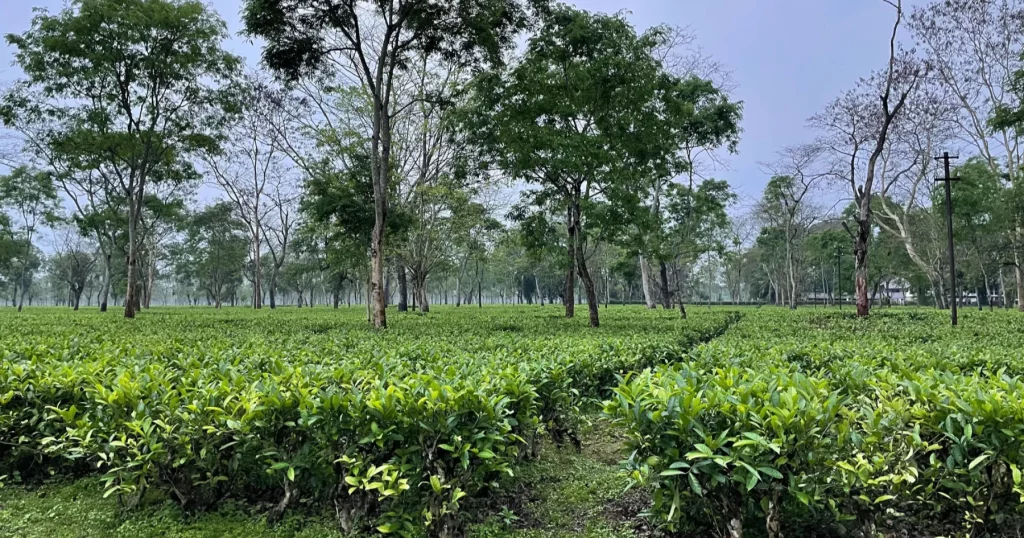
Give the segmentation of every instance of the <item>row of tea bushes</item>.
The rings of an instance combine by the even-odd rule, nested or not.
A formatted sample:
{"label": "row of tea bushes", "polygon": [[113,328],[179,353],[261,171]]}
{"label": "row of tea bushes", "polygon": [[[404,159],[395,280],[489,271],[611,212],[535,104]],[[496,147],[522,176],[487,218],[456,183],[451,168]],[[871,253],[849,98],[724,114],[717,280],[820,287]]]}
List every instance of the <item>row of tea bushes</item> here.
{"label": "row of tea bushes", "polygon": [[0,319],[10,330],[0,331],[0,457],[12,474],[62,461],[101,472],[108,493],[130,508],[154,487],[164,491],[189,511],[203,511],[228,496],[275,502],[272,518],[299,500],[332,504],[344,530],[368,529],[408,536],[453,536],[460,529],[466,499],[492,490],[531,452],[541,434],[571,442],[585,400],[602,396],[619,372],[680,359],[690,346],[720,334],[739,317],[736,313],[704,312],[680,322],[674,314],[628,309],[609,317],[601,331],[590,331],[575,320],[559,319],[554,309],[464,311],[443,310],[428,317],[399,317],[393,329],[383,333],[369,332],[356,315],[332,312],[236,313],[181,315],[181,311],[151,312],[134,323],[91,315],[62,324],[59,315]]}
{"label": "row of tea bushes", "polygon": [[1024,465],[1024,382],[1016,373],[1021,366],[1020,329],[1024,322],[1001,313],[967,318],[986,327],[955,332],[933,328],[942,322],[941,316],[909,312],[886,314],[871,320],[853,320],[833,314],[802,312],[782,319],[779,312],[750,314],[727,335],[696,350],[687,361],[624,376],[604,412],[627,431],[632,455],[626,463],[631,480],[654,488],[653,516],[667,531],[679,531],[689,522],[687,508],[695,503],[711,505],[729,536],[739,537],[754,520],[774,538],[798,522],[785,520],[784,513],[800,519],[814,512],[828,512],[835,527],[873,537],[884,527],[917,535],[939,535],[953,530],[976,536],[1016,528],[1024,514],[1022,472]]}

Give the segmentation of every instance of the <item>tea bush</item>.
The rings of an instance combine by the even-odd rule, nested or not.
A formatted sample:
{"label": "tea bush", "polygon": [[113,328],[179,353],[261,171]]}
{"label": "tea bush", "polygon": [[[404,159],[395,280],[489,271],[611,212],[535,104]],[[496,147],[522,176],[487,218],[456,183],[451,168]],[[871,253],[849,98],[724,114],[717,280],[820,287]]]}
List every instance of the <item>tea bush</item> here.
{"label": "tea bush", "polygon": [[32,310],[20,314],[0,312],[0,475],[23,476],[44,467],[54,472],[100,472],[108,495],[115,495],[123,507],[132,508],[152,488],[164,490],[188,512],[205,511],[227,496],[275,502],[272,518],[300,500],[332,505],[344,531],[370,528],[406,536],[453,536],[459,531],[465,501],[500,486],[500,477],[513,473],[517,462],[530,457],[543,434],[561,443],[574,443],[576,422],[586,401],[606,397],[618,374],[681,359],[692,346],[721,334],[740,315],[723,311],[696,312],[685,322],[672,312],[624,308],[608,310],[602,328],[590,331],[581,320],[565,320],[555,308],[443,309],[428,316],[396,316],[392,328],[382,333],[369,331],[358,308],[349,311],[284,309],[273,311],[169,309],[148,311],[134,322],[99,313]]}
{"label": "tea bush", "polygon": [[743,536],[745,522],[754,521],[772,537],[799,521],[783,521],[783,513],[830,512],[840,531],[874,537],[882,526],[916,535],[947,534],[951,529],[969,535],[994,534],[1020,527],[1024,497],[1021,469],[1024,465],[1024,359],[1021,346],[1024,321],[1014,312],[969,312],[960,330],[949,328],[946,313],[923,311],[878,311],[862,321],[840,313],[809,309],[794,313],[767,310],[749,314],[724,336],[695,349],[684,361],[623,376],[603,412],[628,432],[632,454],[625,466],[632,480],[655,488],[652,516],[669,532],[682,526],[686,505],[703,502],[713,506],[729,536]]}

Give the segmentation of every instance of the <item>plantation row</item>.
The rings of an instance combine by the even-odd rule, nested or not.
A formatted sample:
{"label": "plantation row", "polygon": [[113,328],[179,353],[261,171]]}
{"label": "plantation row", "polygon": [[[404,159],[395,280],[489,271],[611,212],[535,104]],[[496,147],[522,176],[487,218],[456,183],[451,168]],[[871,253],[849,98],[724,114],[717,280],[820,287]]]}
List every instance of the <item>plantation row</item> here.
{"label": "plantation row", "polygon": [[209,509],[226,497],[276,502],[273,518],[298,501],[322,502],[337,511],[343,530],[370,529],[409,536],[458,534],[465,502],[497,487],[519,462],[532,456],[542,435],[550,435],[561,444],[573,444],[581,407],[588,399],[607,395],[619,372],[680,360],[688,349],[723,332],[740,315],[726,312],[698,312],[683,322],[675,312],[611,309],[600,330],[585,330],[582,320],[567,320],[553,307],[527,310],[452,309],[428,316],[403,316],[385,334],[368,331],[360,311],[221,312],[167,309],[132,322],[85,312],[0,313],[0,475],[25,480],[32,473],[103,473],[106,495],[115,495],[125,509],[136,505],[150,489],[163,490],[189,513]]}
{"label": "plantation row", "polygon": [[666,528],[687,535],[701,535],[694,525],[712,512],[717,530],[737,537],[755,527],[758,535],[829,535],[834,528],[842,535],[965,536],[1016,536],[1024,519],[1024,351],[1024,322],[1014,313],[970,313],[958,331],[947,327],[946,313],[921,311],[878,312],[869,321],[808,309],[795,314],[763,310],[750,313],[724,336],[696,349],[685,361],[626,376],[605,405],[605,413],[628,432],[632,455],[626,465],[631,479],[654,489],[653,517]]}

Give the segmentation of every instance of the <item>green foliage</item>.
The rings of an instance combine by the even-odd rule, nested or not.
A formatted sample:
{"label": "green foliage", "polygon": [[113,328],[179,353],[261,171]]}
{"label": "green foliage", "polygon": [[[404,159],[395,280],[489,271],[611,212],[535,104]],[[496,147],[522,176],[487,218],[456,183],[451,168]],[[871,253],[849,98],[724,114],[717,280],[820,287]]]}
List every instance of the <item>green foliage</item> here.
{"label": "green foliage", "polygon": [[185,240],[174,248],[175,268],[179,281],[193,284],[215,301],[218,306],[233,295],[242,282],[242,272],[250,244],[245,234],[245,225],[235,215],[235,206],[229,202],[219,202],[189,216],[184,224]]}
{"label": "green foliage", "polygon": [[972,313],[959,332],[944,326],[942,312],[902,311],[879,313],[869,322],[831,313],[807,311],[784,319],[778,311],[762,311],[748,316],[724,337],[698,348],[682,363],[626,375],[605,407],[605,413],[629,432],[632,455],[625,468],[632,481],[655,487],[653,515],[669,531],[684,524],[687,504],[710,503],[725,522],[762,519],[773,536],[795,521],[781,521],[785,505],[807,514],[824,511],[835,513],[835,525],[873,537],[881,525],[892,531],[908,529],[927,534],[944,534],[953,529],[977,535],[1021,524],[1022,417],[1017,395],[1024,381],[1017,343],[1019,324],[1009,313]]}
{"label": "green foliage", "polygon": [[447,310],[441,316],[400,318],[389,332],[373,332],[364,326],[359,308],[342,313],[326,310],[233,312],[164,310],[135,322],[97,316],[72,317],[56,312],[2,317],[0,379],[0,461],[17,473],[66,467],[99,470],[106,493],[126,508],[138,505],[149,490],[161,490],[190,513],[206,511],[228,496],[246,499],[278,498],[284,507],[301,500],[335,505],[344,530],[370,528],[405,536],[444,535],[461,526],[466,501],[499,487],[521,460],[530,458],[545,433],[562,443],[574,442],[582,406],[624,371],[680,358],[689,346],[716,336],[737,316],[715,311],[683,323],[669,313],[618,309],[599,332],[582,332],[580,323],[563,318],[550,309]]}
{"label": "green foliage", "polygon": [[103,169],[103,180],[128,184],[138,181],[179,182],[196,176],[186,157],[190,152],[215,147],[228,91],[207,85],[232,79],[241,60],[219,49],[226,34],[225,24],[200,2],[185,0],[79,0],[55,15],[41,10],[33,20],[32,28],[22,35],[8,34],[5,39],[17,49],[14,60],[27,76],[5,98],[0,111],[6,124],[38,131],[44,162],[66,162],[67,173]]}

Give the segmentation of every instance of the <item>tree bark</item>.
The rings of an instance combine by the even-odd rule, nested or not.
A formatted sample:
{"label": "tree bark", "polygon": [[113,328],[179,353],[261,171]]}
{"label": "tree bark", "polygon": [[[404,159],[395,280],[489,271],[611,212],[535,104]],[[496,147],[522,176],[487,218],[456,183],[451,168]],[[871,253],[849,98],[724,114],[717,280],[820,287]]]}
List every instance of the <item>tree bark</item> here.
{"label": "tree bark", "polygon": [[[789,308],[792,310],[797,310],[796,295],[797,297],[796,270],[794,258],[794,251],[792,233],[787,229],[786,246],[786,251],[789,286]],[[711,291],[709,286],[709,301]]]}
{"label": "tree bark", "polygon": [[151,254],[149,262],[147,265],[147,279],[144,308],[151,309],[152,295],[155,284],[155,261],[153,260]]}
{"label": "tree bark", "polygon": [[579,203],[575,201],[572,206],[574,242],[576,252],[575,256],[578,272],[583,284],[588,304],[589,320],[590,326],[594,328],[599,327],[599,311],[600,303],[597,296],[595,284],[587,266],[583,242],[581,236],[583,231]]}
{"label": "tree bark", "polygon": [[865,317],[869,315],[870,306],[869,302],[868,277],[868,253],[871,228],[870,219],[861,217],[857,221],[857,231],[854,248],[855,262],[856,309],[858,317]]}
{"label": "tree bark", "polygon": [[[1024,312],[1024,267],[1022,267],[1019,252],[1016,247],[1014,251],[1016,284],[1017,294],[1017,305],[1019,311]],[[1016,232],[1018,236],[1021,236],[1021,228],[1018,224]]]}
{"label": "tree bark", "polygon": [[408,282],[406,268],[401,258],[396,258],[396,269],[399,291],[399,297],[397,305],[398,312],[408,312],[408,300],[409,296],[408,289]]}
{"label": "tree bark", "polygon": [[575,278],[577,261],[576,256],[577,251],[576,246],[578,230],[576,228],[576,224],[573,207],[576,202],[572,202],[568,211],[568,222],[567,260],[568,262],[563,300],[565,307],[565,314],[566,318],[573,318],[575,311]]}
{"label": "tree bark", "polygon": [[17,310],[19,313],[23,311],[24,304],[27,287],[25,284],[25,271],[22,271],[22,275],[19,283],[20,289],[20,293]]}
{"label": "tree bark", "polygon": [[104,256],[104,271],[103,282],[101,286],[100,297],[100,312],[106,312],[108,308],[108,304],[111,282],[112,262],[112,258],[111,254],[107,253]]}
{"label": "tree bark", "polygon": [[642,255],[639,257],[641,272],[641,281],[645,304],[648,309],[656,309],[656,304],[653,291],[650,280],[650,269],[647,260]]}
{"label": "tree bark", "polygon": [[672,307],[672,293],[669,288],[669,283],[667,265],[664,261],[659,260],[659,279],[660,293],[662,305],[665,310],[670,310]]}
{"label": "tree bark", "polygon": [[136,314],[136,307],[138,290],[136,289],[137,281],[138,234],[137,225],[137,218],[140,211],[141,200],[135,200],[136,194],[132,188],[129,199],[128,238],[128,249],[126,261],[126,275],[127,279],[126,294],[124,305],[124,318],[133,319]]}
{"label": "tree bark", "polygon": [[429,304],[426,287],[426,275],[414,274],[415,282],[415,287],[417,302],[419,305],[421,312],[425,313],[429,313]]}

